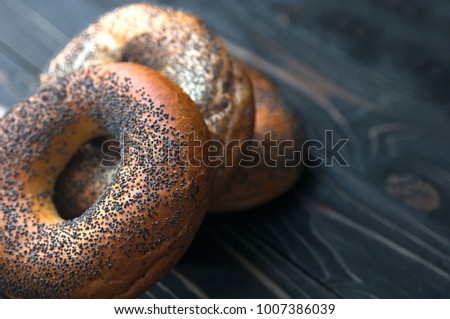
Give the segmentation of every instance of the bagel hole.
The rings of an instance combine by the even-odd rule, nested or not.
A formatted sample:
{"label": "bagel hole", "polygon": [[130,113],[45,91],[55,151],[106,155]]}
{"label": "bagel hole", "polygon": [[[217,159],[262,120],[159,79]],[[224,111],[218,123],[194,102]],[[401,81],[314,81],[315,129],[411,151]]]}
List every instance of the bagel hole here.
{"label": "bagel hole", "polygon": [[53,201],[59,214],[63,219],[68,220],[81,216],[85,211],[95,203],[107,187],[111,182],[114,175],[121,160],[120,153],[120,142],[107,137],[100,137],[91,140],[81,146],[77,153],[73,156],[64,169],[59,175],[56,181],[54,190]]}

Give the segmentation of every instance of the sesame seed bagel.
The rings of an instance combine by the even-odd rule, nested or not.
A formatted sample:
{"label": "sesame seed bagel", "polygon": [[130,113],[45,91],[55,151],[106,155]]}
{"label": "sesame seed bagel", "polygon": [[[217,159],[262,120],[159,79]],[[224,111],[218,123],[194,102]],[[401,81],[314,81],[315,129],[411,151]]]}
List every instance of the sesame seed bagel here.
{"label": "sesame seed bagel", "polygon": [[[104,15],[75,38],[59,53],[55,56],[41,76],[41,82],[44,86],[56,79],[61,78],[82,67],[120,61],[129,61],[145,65],[161,72],[181,87],[197,105],[203,116],[212,138],[220,141],[225,145],[232,140],[242,140],[251,135],[253,129],[254,111],[252,88],[247,75],[228,51],[222,41],[210,32],[199,18],[178,10],[147,4],[133,4],[119,8]],[[222,191],[227,180],[231,178],[232,170],[222,167],[219,171],[214,188],[218,191]],[[226,157],[234,159],[234,164],[240,160],[237,156],[232,156],[232,149],[226,149],[229,153]]]}
{"label": "sesame seed bagel", "polygon": [[[211,183],[211,174],[206,164],[190,165],[190,160],[202,158],[201,150],[187,147],[184,136],[194,131],[202,141],[210,137],[202,117],[192,100],[174,83],[159,73],[144,66],[131,63],[119,63],[86,68],[39,90],[25,102],[19,104],[0,121],[0,271],[0,289],[11,297],[53,298],[60,297],[85,298],[132,297],[137,296],[162,277],[177,261],[188,246],[200,224],[208,205]],[[56,178],[76,151],[89,139],[109,135],[117,139],[125,136],[126,146],[122,150],[122,159],[113,180],[94,205],[90,207],[79,217],[69,220],[62,219],[55,208],[52,198]]]}

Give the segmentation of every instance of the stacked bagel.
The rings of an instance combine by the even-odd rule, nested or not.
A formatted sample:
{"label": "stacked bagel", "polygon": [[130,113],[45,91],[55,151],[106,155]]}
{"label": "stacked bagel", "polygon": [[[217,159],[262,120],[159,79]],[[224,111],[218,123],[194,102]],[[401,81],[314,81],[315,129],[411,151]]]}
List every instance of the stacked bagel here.
{"label": "stacked bagel", "polygon": [[[286,161],[294,159],[301,137],[297,123],[283,106],[276,88],[263,76],[231,55],[221,40],[211,33],[199,18],[181,11],[147,4],[134,4],[117,9],[99,18],[55,56],[41,76],[41,87],[31,98],[16,107],[0,121],[2,149],[0,156],[0,199],[2,206],[0,225],[0,288],[11,297],[136,297],[168,272],[186,250],[207,210],[217,212],[242,210],[264,203],[280,195],[295,183],[301,171],[300,165],[286,165]],[[104,155],[100,144],[92,142],[94,138],[122,140],[124,136],[130,139],[122,149],[119,164],[111,166],[100,165]],[[204,145],[217,146],[214,154]]]}

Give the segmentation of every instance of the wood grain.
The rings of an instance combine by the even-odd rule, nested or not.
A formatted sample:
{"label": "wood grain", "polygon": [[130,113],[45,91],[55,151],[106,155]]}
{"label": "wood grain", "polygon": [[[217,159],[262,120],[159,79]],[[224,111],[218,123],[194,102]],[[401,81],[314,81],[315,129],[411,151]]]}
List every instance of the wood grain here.
{"label": "wood grain", "polygon": [[[450,42],[450,2],[417,0],[351,0],[347,1],[315,0],[184,1],[174,0],[160,3],[180,7],[201,16],[210,28],[219,34],[237,56],[264,72],[278,84],[288,105],[302,124],[308,139],[324,140],[326,130],[333,130],[335,141],[341,138],[350,140],[341,151],[350,166],[331,165],[308,169],[293,190],[271,203],[240,214],[207,217],[190,249],[173,271],[145,294],[141,298],[433,298],[450,297]],[[54,53],[99,15],[127,1],[63,1],[10,0],[0,2],[0,106],[10,107],[31,94],[37,83],[37,75]],[[318,150],[310,155],[325,155]]]}

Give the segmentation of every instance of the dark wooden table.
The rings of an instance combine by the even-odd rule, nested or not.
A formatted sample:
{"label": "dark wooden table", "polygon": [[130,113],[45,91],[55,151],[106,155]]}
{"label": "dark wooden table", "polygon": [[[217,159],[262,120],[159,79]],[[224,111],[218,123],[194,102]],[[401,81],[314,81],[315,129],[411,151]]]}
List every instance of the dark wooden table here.
{"label": "dark wooden table", "polygon": [[[286,102],[301,122],[308,139],[324,140],[325,130],[333,130],[335,139],[350,139],[341,152],[349,164],[348,168],[337,165],[307,169],[293,190],[269,204],[241,214],[207,216],[192,246],[173,271],[141,297],[146,298],[209,297],[214,298],[327,297],[434,298],[450,297],[450,0],[256,0],[186,1],[176,0],[163,3],[189,10],[201,16],[212,29],[224,38],[233,52],[265,73],[279,85]],[[90,1],[63,1],[7,0],[0,2],[0,103],[7,108],[30,95],[37,84],[38,75],[45,64],[65,43],[101,14],[127,1],[100,0]]]}

